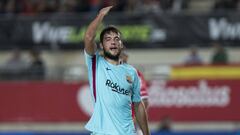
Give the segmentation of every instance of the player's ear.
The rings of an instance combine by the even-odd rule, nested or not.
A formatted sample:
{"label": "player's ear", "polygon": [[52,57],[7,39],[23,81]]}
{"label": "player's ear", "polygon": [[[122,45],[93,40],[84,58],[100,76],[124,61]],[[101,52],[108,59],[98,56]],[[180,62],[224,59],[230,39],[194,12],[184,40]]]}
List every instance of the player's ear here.
{"label": "player's ear", "polygon": [[100,44],[100,48],[103,49],[103,46],[101,42]]}
{"label": "player's ear", "polygon": [[120,47],[122,49],[126,48],[124,44],[122,43],[124,42],[121,42]]}

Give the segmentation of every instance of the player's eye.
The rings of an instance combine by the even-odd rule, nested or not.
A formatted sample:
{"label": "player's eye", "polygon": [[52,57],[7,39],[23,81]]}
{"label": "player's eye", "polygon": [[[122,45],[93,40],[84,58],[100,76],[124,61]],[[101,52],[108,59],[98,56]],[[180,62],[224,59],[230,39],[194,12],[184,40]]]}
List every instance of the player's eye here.
{"label": "player's eye", "polygon": [[120,41],[120,38],[119,37],[115,37],[116,42],[117,41]]}
{"label": "player's eye", "polygon": [[110,41],[112,39],[110,37],[106,37],[105,39],[106,41]]}

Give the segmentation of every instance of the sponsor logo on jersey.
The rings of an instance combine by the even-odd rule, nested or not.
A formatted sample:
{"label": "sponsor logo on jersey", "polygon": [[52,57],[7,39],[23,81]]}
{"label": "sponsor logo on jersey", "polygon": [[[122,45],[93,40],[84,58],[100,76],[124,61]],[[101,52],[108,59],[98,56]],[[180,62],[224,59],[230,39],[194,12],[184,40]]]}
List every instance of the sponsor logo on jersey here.
{"label": "sponsor logo on jersey", "polygon": [[130,94],[130,90],[125,89],[120,87],[118,83],[115,83],[108,79],[107,80],[105,85],[111,88],[112,90],[113,91],[121,94],[128,95]]}

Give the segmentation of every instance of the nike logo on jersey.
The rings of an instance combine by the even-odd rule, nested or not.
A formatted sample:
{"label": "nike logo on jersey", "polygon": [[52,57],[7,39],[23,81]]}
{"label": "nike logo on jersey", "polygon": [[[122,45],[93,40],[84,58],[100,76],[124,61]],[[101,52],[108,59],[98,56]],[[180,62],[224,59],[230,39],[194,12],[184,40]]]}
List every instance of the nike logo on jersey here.
{"label": "nike logo on jersey", "polygon": [[107,67],[106,69],[107,71],[110,70],[111,70],[111,69]]}

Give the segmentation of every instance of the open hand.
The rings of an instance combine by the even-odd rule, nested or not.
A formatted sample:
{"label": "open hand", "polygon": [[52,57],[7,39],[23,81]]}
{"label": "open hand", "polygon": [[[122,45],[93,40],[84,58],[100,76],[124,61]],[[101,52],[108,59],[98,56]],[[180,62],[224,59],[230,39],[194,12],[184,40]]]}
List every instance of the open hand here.
{"label": "open hand", "polygon": [[99,15],[100,14],[104,16],[108,13],[113,6],[109,6],[107,7],[103,8],[99,11]]}

